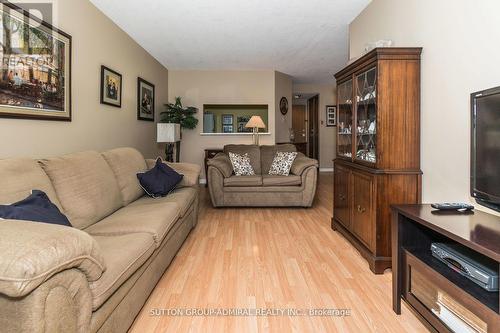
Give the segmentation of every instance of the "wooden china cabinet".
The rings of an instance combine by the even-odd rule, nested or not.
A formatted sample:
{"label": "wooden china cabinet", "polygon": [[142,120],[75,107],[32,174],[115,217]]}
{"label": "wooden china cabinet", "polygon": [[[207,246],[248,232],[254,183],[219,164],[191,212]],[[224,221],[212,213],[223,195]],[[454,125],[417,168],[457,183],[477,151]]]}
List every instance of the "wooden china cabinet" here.
{"label": "wooden china cabinet", "polygon": [[376,48],[351,64],[336,74],[337,86],[337,141],[336,158],[334,162],[334,212],[332,220],[332,228],[345,236],[360,252],[368,261],[370,269],[377,274],[381,274],[387,268],[391,267],[391,223],[390,204],[400,204],[421,203],[420,138],[420,60],[421,48]]}

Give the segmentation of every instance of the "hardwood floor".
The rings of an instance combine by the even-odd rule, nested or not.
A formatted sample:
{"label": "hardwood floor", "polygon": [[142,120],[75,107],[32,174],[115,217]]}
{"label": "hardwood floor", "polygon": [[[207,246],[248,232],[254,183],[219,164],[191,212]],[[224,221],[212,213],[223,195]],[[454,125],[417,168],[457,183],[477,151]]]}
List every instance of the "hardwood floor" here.
{"label": "hardwood floor", "polygon": [[[316,201],[312,209],[283,208],[263,209],[212,209],[206,188],[201,188],[202,195],[199,224],[192,232],[153,292],[132,327],[130,332],[356,332],[427,332],[424,327],[405,306],[401,316],[393,314],[391,302],[391,272],[376,276],[369,270],[368,265],[354,248],[339,234],[331,230],[330,221],[332,214],[332,173],[320,174]],[[342,317],[314,316],[151,316],[152,309],[188,309],[249,308],[324,309],[350,309],[350,315]]]}

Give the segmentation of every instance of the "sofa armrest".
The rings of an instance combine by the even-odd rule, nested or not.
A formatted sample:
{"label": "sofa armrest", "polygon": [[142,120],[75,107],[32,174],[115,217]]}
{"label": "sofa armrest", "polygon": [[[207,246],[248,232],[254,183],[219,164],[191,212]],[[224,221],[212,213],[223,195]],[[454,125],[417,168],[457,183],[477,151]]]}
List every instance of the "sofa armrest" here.
{"label": "sofa armrest", "polygon": [[172,168],[177,172],[184,175],[183,179],[179,185],[179,187],[188,187],[195,186],[199,184],[199,179],[201,168],[199,165],[190,163],[176,163],[164,162]]}
{"label": "sofa armrest", "polygon": [[64,226],[36,222],[13,220],[1,220],[0,225],[0,293],[12,297],[21,297],[26,295],[59,272],[73,268],[80,270],[86,277],[89,282],[99,279],[105,269],[104,261],[96,241],[88,234],[78,229]]}
{"label": "sofa armrest", "polygon": [[216,168],[221,172],[225,179],[226,178],[230,178],[233,173],[233,168],[230,160],[227,154],[223,153],[219,153],[213,158],[208,160],[207,163],[208,166],[212,166]]}
{"label": "sofa armrest", "polygon": [[302,174],[307,168],[313,166],[317,168],[319,164],[317,160],[309,158],[302,153],[298,153],[298,154],[292,165],[290,172],[295,175],[302,175]]}
{"label": "sofa armrest", "polygon": [[[199,179],[201,168],[199,165],[190,163],[175,163],[162,161],[180,174],[184,176],[182,180],[177,187],[188,187],[195,186],[199,184]],[[146,163],[148,168],[149,169],[153,168],[156,162],[156,159],[146,159]]]}

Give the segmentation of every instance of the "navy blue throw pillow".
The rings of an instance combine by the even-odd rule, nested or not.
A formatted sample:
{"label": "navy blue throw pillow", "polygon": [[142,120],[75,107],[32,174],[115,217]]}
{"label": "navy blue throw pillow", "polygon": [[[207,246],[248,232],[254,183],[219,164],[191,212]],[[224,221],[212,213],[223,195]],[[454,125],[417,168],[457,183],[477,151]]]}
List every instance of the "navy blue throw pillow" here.
{"label": "navy blue throw pillow", "polygon": [[161,158],[158,158],[154,167],[150,170],[144,173],[138,173],[137,176],[141,186],[148,195],[154,198],[158,197],[162,197],[168,195],[177,185],[182,180],[183,176],[167,165],[162,162]]}
{"label": "navy blue throw pillow", "polygon": [[61,225],[68,226],[72,226],[65,215],[61,213],[57,206],[51,202],[47,195],[43,191],[37,190],[32,190],[32,193],[26,198],[10,205],[0,205],[0,218],[4,219],[23,220]]}

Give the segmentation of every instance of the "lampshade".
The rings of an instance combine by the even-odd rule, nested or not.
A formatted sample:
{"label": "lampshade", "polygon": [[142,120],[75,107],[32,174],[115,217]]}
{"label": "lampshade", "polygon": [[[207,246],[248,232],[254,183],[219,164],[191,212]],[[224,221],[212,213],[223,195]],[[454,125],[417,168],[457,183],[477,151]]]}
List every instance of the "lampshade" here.
{"label": "lampshade", "polygon": [[180,141],[180,124],[168,123],[158,123],[157,126],[157,142],[160,143],[171,143]]}
{"label": "lampshade", "polygon": [[247,128],[265,128],[266,126],[260,116],[252,116],[251,118],[245,126]]}

